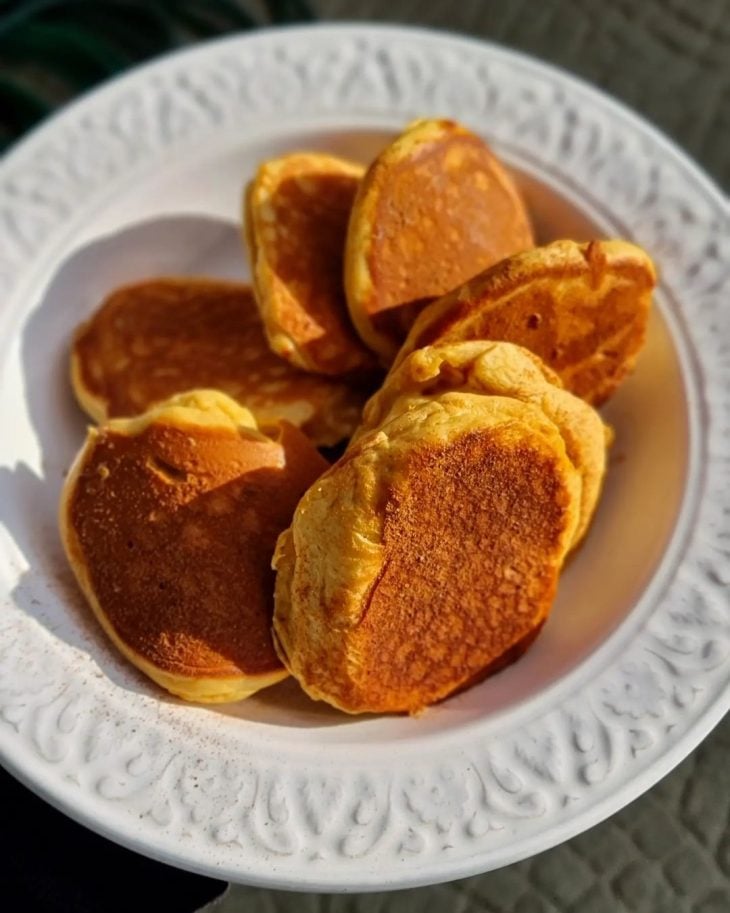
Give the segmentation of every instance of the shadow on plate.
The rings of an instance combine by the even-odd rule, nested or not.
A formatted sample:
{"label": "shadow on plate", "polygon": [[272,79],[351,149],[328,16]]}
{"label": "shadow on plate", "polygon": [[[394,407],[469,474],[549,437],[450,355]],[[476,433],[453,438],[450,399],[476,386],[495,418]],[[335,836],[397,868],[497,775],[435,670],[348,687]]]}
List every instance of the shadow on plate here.
{"label": "shadow on plate", "polygon": [[[20,462],[12,470],[0,467],[0,519],[23,554],[28,567],[11,593],[16,605],[75,651],[91,658],[101,674],[120,687],[139,694],[152,695],[169,704],[189,706],[159,690],[115,652],[103,634],[79,590],[64,555],[57,528],[57,507],[63,480],[84,438],[88,421],[75,402],[68,376],[68,353],[73,332],[111,290],[122,284],[158,275],[206,275],[246,281],[247,273],[237,225],[222,220],[199,216],[173,216],[135,224],[79,248],[59,265],[22,332],[22,368],[29,415],[39,450],[39,469]],[[329,726],[350,722],[352,718],[308,698],[291,680],[238,704],[205,706],[202,710],[274,725]]]}

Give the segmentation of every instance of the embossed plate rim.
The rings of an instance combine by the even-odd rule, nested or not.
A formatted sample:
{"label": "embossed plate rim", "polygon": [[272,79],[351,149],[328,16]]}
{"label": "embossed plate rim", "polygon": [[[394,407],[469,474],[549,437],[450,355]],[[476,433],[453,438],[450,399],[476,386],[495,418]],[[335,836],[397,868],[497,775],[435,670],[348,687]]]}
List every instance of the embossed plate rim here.
{"label": "embossed plate rim", "polygon": [[[30,714],[50,711],[59,728],[67,705],[42,704],[41,696],[30,691],[11,703],[10,659],[0,659],[0,754],[5,764],[42,796],[94,829],[148,855],[208,874],[265,886],[330,890],[373,890],[449,880],[507,864],[560,842],[601,820],[646,789],[682,759],[722,716],[730,703],[727,675],[721,681],[716,665],[673,673],[672,687],[687,686],[688,692],[664,694],[658,666],[620,664],[614,655],[621,643],[621,627],[589,661],[598,678],[590,693],[597,695],[605,677],[608,690],[594,707],[579,694],[574,674],[569,688],[551,689],[543,720],[535,707],[509,717],[472,726],[458,747],[440,739],[430,759],[416,759],[419,743],[402,745],[404,759],[387,764],[382,757],[344,761],[342,749],[316,765],[301,745],[259,747],[246,757],[232,773],[228,787],[227,757],[207,758],[187,747],[189,758],[180,758],[179,731],[164,718],[140,757],[115,757],[119,767],[110,778],[95,760],[77,769],[48,762],[26,723]],[[491,123],[497,144],[515,140],[541,164],[561,170],[552,148],[512,135],[511,109],[499,110],[499,92],[507,92],[504,75],[553,101],[571,97],[579,112],[595,117],[608,136],[598,138],[619,164],[596,177],[595,197],[613,212],[622,193],[609,184],[636,155],[653,156],[669,203],[683,190],[707,224],[717,221],[718,245],[729,245],[723,196],[680,150],[630,111],[566,73],[517,53],[467,38],[399,27],[335,25],[287,29],[226,38],[149,63],[86,96],[40,128],[10,153],[0,167],[0,217],[24,201],[9,188],[13,174],[56,137],[70,139],[87,125],[89,139],[103,131],[103,113],[131,87],[162,86],[181,99],[181,74],[194,86],[209,64],[245,67],[247,53],[272,80],[287,55],[300,54],[297,73],[304,82],[311,61],[341,68],[355,62],[354,89],[391,68],[390,76],[415,98],[391,108],[370,89],[351,106],[339,107],[324,83],[283,115],[299,121],[309,110],[318,126],[333,115],[370,121],[429,110],[424,80],[449,78],[462,90],[495,90],[495,109],[478,110],[477,118],[498,115]],[[689,385],[697,399],[692,417],[702,428],[707,476],[694,478],[705,496],[687,498],[682,514],[689,539],[698,532],[689,519],[695,508],[718,524],[713,545],[728,526],[721,509],[727,503],[728,477],[722,433],[727,430],[728,396],[717,377],[729,367],[705,328],[707,370],[700,364],[690,336],[699,330],[686,326]],[[717,307],[721,289],[704,300],[703,290],[679,280],[679,266],[688,265],[693,240],[686,229],[674,265],[667,256],[667,284],[693,304]],[[662,644],[648,629],[658,608],[638,625],[636,640],[659,652],[662,662],[680,662],[686,643]],[[112,176],[120,179],[138,168],[158,167],[162,150],[185,146],[191,136],[156,145]],[[0,253],[0,285],[17,279],[16,298],[26,275],[25,257]],[[720,562],[704,574],[701,611],[712,609],[724,580]],[[564,755],[579,795],[574,798],[552,769],[551,738]],[[46,255],[72,223],[74,215],[59,215],[35,250]],[[222,117],[244,114],[265,128],[274,115],[240,99]],[[206,774],[221,793],[191,797],[190,776]],[[396,52],[425,67],[425,73],[397,73]],[[504,736],[505,747],[479,744],[479,732],[487,728]],[[712,695],[700,708],[688,694],[698,682]],[[643,720],[621,689],[630,688],[647,707]],[[454,115],[469,118],[468,99],[453,101]],[[625,161],[609,140],[633,144]],[[96,184],[85,190],[88,206],[104,192]],[[722,618],[713,630],[721,642],[730,635]],[[118,701],[104,695],[105,707],[124,717]],[[616,781],[616,756],[631,770]],[[7,658],[12,626],[2,628]],[[191,135],[195,141],[207,126],[198,122]],[[577,165],[577,188],[589,181]],[[318,869],[311,855],[323,857],[326,870]],[[625,709],[611,717],[609,701]],[[391,815],[403,831],[388,831]],[[216,750],[234,745],[210,739]],[[672,252],[671,224],[664,239]],[[673,718],[663,704],[675,701]],[[164,770],[154,768],[166,751]],[[324,813],[334,806],[335,824]],[[385,100],[389,90],[384,80],[380,87]],[[346,843],[364,837],[364,846]],[[689,553],[693,540],[681,545]]]}

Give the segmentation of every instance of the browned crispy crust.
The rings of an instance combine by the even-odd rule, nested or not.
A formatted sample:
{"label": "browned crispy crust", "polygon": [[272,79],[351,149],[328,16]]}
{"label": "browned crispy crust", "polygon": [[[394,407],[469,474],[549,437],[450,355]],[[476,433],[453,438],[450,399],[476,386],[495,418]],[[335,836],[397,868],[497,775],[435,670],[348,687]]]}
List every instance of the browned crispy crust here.
{"label": "browned crispy crust", "polygon": [[619,239],[584,243],[561,241],[507,258],[431,304],[420,314],[398,354],[396,364],[413,351],[433,343],[481,339],[514,342],[531,350],[559,375],[566,388],[596,406],[606,401],[633,367],[644,342],[656,274],[651,258],[639,247]]}
{"label": "browned crispy crust", "polygon": [[504,257],[533,246],[533,236],[526,210],[510,176],[481,138],[451,120],[423,120],[410,125],[370,166],[355,198],[345,251],[345,283],[351,318],[364,341],[387,361],[391,361],[419,309],[427,302],[443,294]]}
{"label": "browned crispy crust", "polygon": [[459,391],[489,396],[505,396],[539,405],[542,411],[555,425],[564,441],[567,455],[579,473],[582,481],[580,517],[572,547],[576,546],[587,530],[597,505],[606,467],[606,448],[611,434],[594,408],[578,397],[563,389],[559,377],[530,351],[511,343],[476,340],[468,342],[444,342],[415,350],[392,368],[381,388],[372,396],[364,408],[362,422],[351,440],[350,447],[364,435],[427,398],[443,393]]}
{"label": "browned crispy crust", "polygon": [[545,619],[553,599],[560,568],[578,520],[579,480],[554,426],[534,406],[499,397],[447,394],[406,412],[361,440],[303,496],[290,529],[280,537],[275,558],[277,572],[274,632],[279,654],[310,696],[325,700],[348,712],[417,712],[472,682],[510,656]]}
{"label": "browned crispy crust", "polygon": [[256,298],[269,344],[274,352],[297,367],[317,373],[339,375],[372,369],[375,363],[373,355],[362,343],[350,323],[343,285],[343,250],[352,203],[364,171],[362,165],[320,153],[294,153],[264,162],[247,188],[244,207],[245,237],[250,258]]}
{"label": "browned crispy crust", "polygon": [[[105,628],[130,659],[174,692],[191,699],[218,700],[283,677],[270,635],[274,583],[270,564],[277,536],[289,524],[296,501],[327,465],[310,442],[293,425],[281,424],[275,440],[248,428],[191,422],[189,409],[181,418],[173,410],[146,423],[114,422],[91,431],[67,484],[61,507],[61,529],[70,562]],[[208,692],[196,694],[196,682],[207,680]]]}
{"label": "browned crispy crust", "polygon": [[301,428],[318,444],[331,445],[348,436],[357,423],[364,395],[357,387],[333,378],[318,377],[293,368],[270,351],[249,285],[206,278],[168,277],[142,281],[119,288],[107,297],[95,314],[76,333],[72,353],[72,380],[79,403],[97,422],[110,417],[137,415],[174,394],[197,388],[220,389],[251,410],[260,422],[287,420]]}

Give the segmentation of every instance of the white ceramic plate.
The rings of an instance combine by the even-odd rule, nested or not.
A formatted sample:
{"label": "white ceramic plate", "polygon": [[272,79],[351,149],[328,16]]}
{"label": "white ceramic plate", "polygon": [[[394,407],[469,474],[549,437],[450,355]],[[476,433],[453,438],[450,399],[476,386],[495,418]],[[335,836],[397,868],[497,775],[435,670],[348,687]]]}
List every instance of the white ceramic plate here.
{"label": "white ceramic plate", "polygon": [[[693,748],[730,704],[728,681],[730,546],[730,241],[727,206],[721,195],[677,149],[627,110],[561,72],[494,46],[415,30],[327,26],[234,37],[166,58],[117,80],[66,109],[14,150],[0,167],[0,750],[3,763],[48,800],[87,825],[139,851],[181,866],[235,881],[302,889],[365,890],[438,882],[498,867],[549,847],[596,823],[647,789]],[[416,719],[347,717],[308,701],[289,682],[233,707],[188,707],[159,693],[109,650],[75,590],[60,549],[54,520],[59,487],[85,428],[66,381],[67,344],[71,330],[113,284],[162,271],[244,274],[235,231],[242,182],[262,157],[293,148],[316,147],[368,160],[394,131],[415,115],[453,115],[483,133],[517,172],[543,238],[622,235],[642,243],[658,261],[662,277],[648,343],[638,369],[606,411],[617,432],[605,494],[588,540],[566,569],[553,616],[532,650],[510,669]]]}

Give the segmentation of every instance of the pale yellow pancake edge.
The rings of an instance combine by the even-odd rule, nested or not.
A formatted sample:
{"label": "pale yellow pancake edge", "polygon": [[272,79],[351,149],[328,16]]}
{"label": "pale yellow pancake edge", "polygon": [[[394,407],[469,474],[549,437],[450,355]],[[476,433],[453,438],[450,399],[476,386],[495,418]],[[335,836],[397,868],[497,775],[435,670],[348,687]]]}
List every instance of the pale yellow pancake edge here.
{"label": "pale yellow pancake edge", "polygon": [[[125,644],[110,623],[96,597],[86,568],[80,557],[81,549],[76,533],[69,521],[70,500],[86,458],[90,453],[98,433],[97,428],[90,428],[85,441],[70,468],[61,492],[58,517],[59,532],[67,559],[81,590],[103,630],[124,657],[157,684],[174,695],[188,701],[203,703],[221,703],[241,700],[288,677],[287,668],[258,676],[210,677],[189,677],[163,671]],[[136,418],[114,420],[107,424],[120,433],[137,434],[152,421],[163,416],[173,420],[177,417],[187,418],[188,407],[163,405],[151,411],[156,413],[155,418],[148,418],[148,413]],[[243,413],[251,414],[218,391],[203,391],[228,400]],[[172,399],[185,399],[191,394],[183,394]],[[230,427],[230,422],[222,421],[223,427]]]}
{"label": "pale yellow pancake edge", "polygon": [[[298,344],[279,319],[279,314],[298,308],[298,302],[272,269],[257,242],[257,237],[263,229],[258,214],[269,202],[279,182],[279,175],[295,159],[303,163],[325,164],[335,172],[361,179],[365,172],[365,167],[358,163],[327,154],[296,152],[263,162],[258,168],[255,176],[246,186],[243,196],[243,222],[241,234],[250,262],[254,295],[268,343],[273,352],[294,366],[310,372],[328,374]],[[361,360],[356,359],[351,368],[359,368]],[[281,307],[282,300],[287,303],[289,307]]]}

